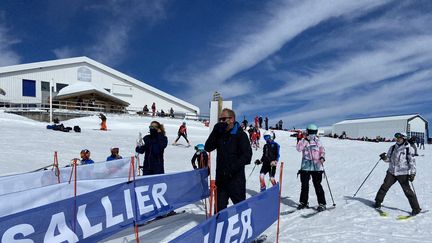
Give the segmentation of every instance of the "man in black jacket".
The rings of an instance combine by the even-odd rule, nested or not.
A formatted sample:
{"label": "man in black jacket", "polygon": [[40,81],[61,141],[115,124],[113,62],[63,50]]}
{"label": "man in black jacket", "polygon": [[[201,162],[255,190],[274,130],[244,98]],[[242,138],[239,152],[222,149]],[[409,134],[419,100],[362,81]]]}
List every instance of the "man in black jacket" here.
{"label": "man in black jacket", "polygon": [[245,165],[250,164],[252,155],[252,152],[249,141],[247,136],[241,128],[239,124],[235,119],[235,114],[233,110],[224,108],[222,111],[219,118],[219,122],[215,125],[205,144],[205,150],[210,152],[216,149],[217,151],[216,177],[217,195],[217,212],[227,207],[229,198],[235,204],[240,202],[246,199],[246,190]]}

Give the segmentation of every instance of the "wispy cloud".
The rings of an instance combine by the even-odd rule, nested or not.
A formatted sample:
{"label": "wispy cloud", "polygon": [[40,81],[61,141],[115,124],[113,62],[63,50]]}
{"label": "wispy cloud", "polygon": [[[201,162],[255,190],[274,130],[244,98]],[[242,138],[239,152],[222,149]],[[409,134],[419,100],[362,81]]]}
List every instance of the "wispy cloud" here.
{"label": "wispy cloud", "polygon": [[0,11],[0,62],[0,66],[4,66],[17,64],[20,63],[21,57],[13,50],[12,46],[15,44],[20,42],[19,39],[13,37],[10,33],[9,29],[5,24],[5,18],[4,13]]}
{"label": "wispy cloud", "polygon": [[124,1],[112,0],[99,4],[87,6],[85,9],[95,13],[101,17],[91,26],[92,36],[95,36],[95,40],[87,45],[83,47],[66,46],[52,50],[58,58],[69,57],[81,53],[92,58],[109,65],[115,65],[119,63],[132,51],[128,49],[129,42],[134,30],[138,28],[137,23],[145,21],[139,28],[145,28],[151,26],[166,17],[165,9],[168,2],[167,0],[136,0],[124,2]]}
{"label": "wispy cloud", "polygon": [[[220,40],[226,43],[220,55],[216,58],[211,58],[214,62],[208,63],[206,69],[201,67],[194,69],[183,75],[180,79],[190,85],[190,92],[186,97],[192,97],[193,102],[199,104],[209,99],[211,93],[215,90],[219,90],[224,85],[230,85],[229,79],[235,75],[254,66],[279,50],[289,41],[304,31],[328,19],[362,13],[388,2],[389,1],[342,1],[321,2],[318,5],[316,1],[281,1],[276,4],[271,4],[260,16],[255,14],[246,21],[240,21],[245,31],[241,31],[241,25],[236,26],[240,30],[234,33],[227,34],[226,40]],[[250,19],[254,19],[253,23],[259,23],[251,30],[250,23]]]}

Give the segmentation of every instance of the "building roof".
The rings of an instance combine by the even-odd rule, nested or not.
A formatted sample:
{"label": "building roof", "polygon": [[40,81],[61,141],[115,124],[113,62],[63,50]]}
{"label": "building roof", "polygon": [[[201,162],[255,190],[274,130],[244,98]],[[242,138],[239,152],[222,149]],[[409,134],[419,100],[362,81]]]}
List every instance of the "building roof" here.
{"label": "building roof", "polygon": [[333,124],[336,125],[347,124],[362,123],[381,122],[389,121],[406,120],[410,120],[416,117],[419,117],[425,121],[427,121],[418,114],[411,114],[409,115],[402,115],[394,116],[378,117],[370,118],[352,119],[346,120]]}
{"label": "building roof", "polygon": [[127,106],[129,105],[129,103],[123,100],[112,95],[104,89],[102,88],[97,87],[92,84],[88,82],[77,82],[79,83],[75,83],[63,88],[59,92],[55,97],[57,99],[65,99],[80,96],[94,93],[102,97],[106,98],[122,105]]}
{"label": "building roof", "polygon": [[146,84],[145,83],[125,74],[89,58],[84,56],[78,57],[46,61],[24,64],[14,65],[10,66],[0,67],[0,74],[14,72],[22,71],[24,70],[41,69],[49,67],[60,66],[81,63],[85,63],[116,76],[124,81],[124,82],[133,84],[141,87],[154,94],[170,100],[199,113],[199,108],[191,104],[162,91],[151,86]]}

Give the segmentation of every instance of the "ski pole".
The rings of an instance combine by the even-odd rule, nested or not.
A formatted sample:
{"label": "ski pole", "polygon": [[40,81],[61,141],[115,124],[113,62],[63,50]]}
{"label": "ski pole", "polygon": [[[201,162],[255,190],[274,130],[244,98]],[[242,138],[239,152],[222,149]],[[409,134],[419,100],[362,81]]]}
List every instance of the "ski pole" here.
{"label": "ski pole", "polygon": [[381,158],[380,158],[370,172],[364,180],[353,196],[354,198],[358,192],[363,185],[371,174],[381,160]]}
{"label": "ski pole", "polygon": [[321,161],[321,163],[323,167],[323,172],[325,176],[326,181],[328,186],[331,198],[333,203],[333,207],[337,206],[336,205],[334,201],[334,200],[330,186],[327,176],[327,175],[325,171],[324,165]]}
{"label": "ski pole", "polygon": [[253,168],[253,169],[249,175],[247,179],[248,180],[251,176],[254,171],[256,166],[258,165],[256,163],[254,167]]}

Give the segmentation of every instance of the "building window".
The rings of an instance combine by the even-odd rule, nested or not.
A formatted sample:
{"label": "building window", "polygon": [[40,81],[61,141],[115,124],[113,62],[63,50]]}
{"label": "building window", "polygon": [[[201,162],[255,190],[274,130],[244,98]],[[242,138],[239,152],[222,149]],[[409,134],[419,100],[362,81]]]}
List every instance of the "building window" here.
{"label": "building window", "polygon": [[56,91],[58,92],[65,87],[69,86],[67,85],[69,84],[56,83]]}
{"label": "building window", "polygon": [[22,86],[22,95],[28,97],[36,97],[36,82],[35,80],[31,80],[23,79]]}
{"label": "building window", "polygon": [[50,83],[49,82],[41,81],[41,91],[47,91],[49,92]]}

